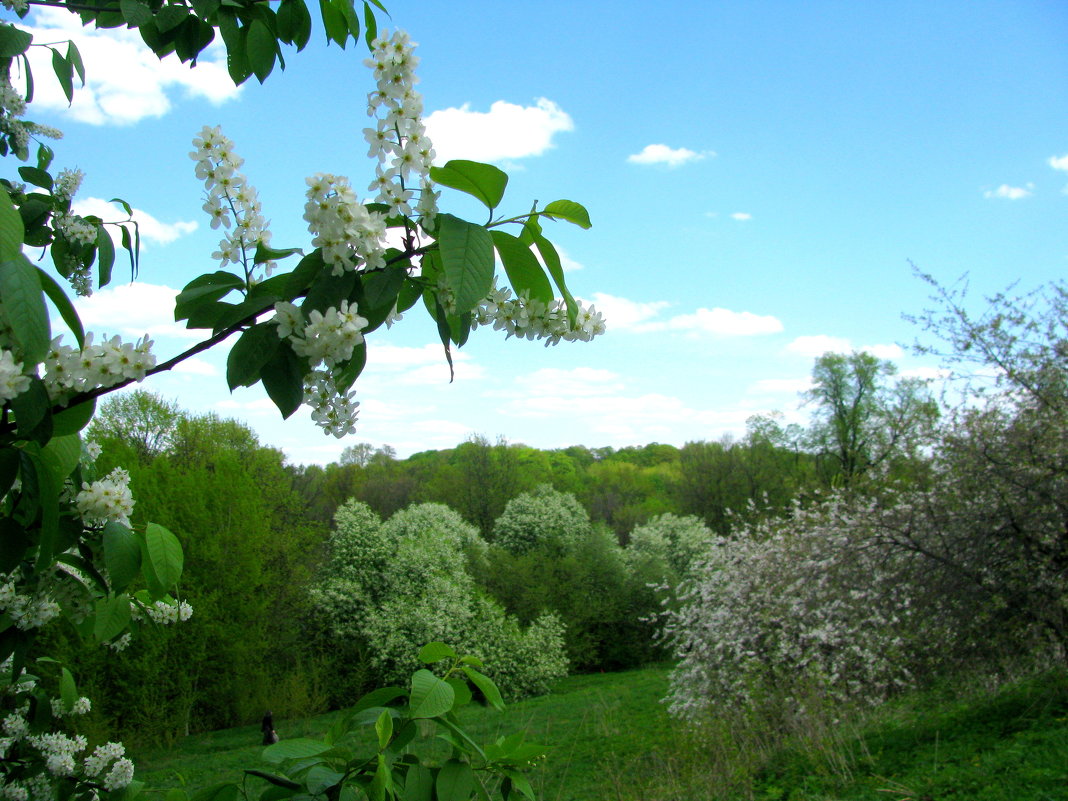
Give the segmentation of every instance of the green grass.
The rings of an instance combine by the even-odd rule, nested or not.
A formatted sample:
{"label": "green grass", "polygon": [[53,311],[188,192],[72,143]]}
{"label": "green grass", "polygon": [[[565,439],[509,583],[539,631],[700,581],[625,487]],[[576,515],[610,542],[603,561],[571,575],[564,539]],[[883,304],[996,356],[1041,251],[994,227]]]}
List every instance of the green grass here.
{"label": "green grass", "polygon": [[[1045,801],[1068,798],[1068,676],[1051,674],[1016,683],[993,694],[977,692],[962,700],[948,690],[912,695],[885,706],[865,720],[845,721],[832,736],[801,738],[791,746],[770,746],[773,737],[752,737],[723,725],[716,734],[694,735],[668,716],[660,700],[667,691],[667,668],[653,668],[628,672],[571,677],[561,682],[551,695],[516,703],[500,714],[479,707],[465,710],[462,722],[479,740],[524,728],[530,739],[553,747],[533,782],[544,801],[696,801],[713,798],[767,801],[869,801]],[[245,767],[259,767],[259,727],[248,726],[190,737],[168,750],[147,750],[137,754],[138,776],[152,788],[174,787],[180,773],[190,790],[240,778]],[[304,720],[276,722],[282,737],[314,736],[327,730],[334,713]]]}

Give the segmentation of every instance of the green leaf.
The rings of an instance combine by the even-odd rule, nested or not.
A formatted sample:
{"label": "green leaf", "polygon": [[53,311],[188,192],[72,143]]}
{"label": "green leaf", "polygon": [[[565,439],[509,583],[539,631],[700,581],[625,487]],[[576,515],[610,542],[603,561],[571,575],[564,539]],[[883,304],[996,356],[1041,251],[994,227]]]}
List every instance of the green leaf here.
{"label": "green leaf", "polygon": [[165,5],[159,10],[155,16],[155,23],[160,32],[167,32],[177,27],[185,22],[189,15],[185,5]]}
{"label": "green leaf", "polygon": [[362,372],[367,363],[367,351],[366,340],[355,346],[352,357],[340,366],[340,370],[335,373],[335,384],[340,392],[347,392]]}
{"label": "green leaf", "polygon": [[285,419],[291,416],[303,402],[304,392],[303,378],[305,372],[300,360],[293,351],[288,342],[282,342],[273,356],[261,369],[261,380],[266,391]]}
{"label": "green leaf", "polygon": [[73,334],[79,346],[84,347],[84,330],[81,322],[73,305],[61,287],[50,275],[39,268],[36,268],[43,292],[57,309],[61,317]]}
{"label": "green leaf", "polygon": [[[175,321],[189,320],[192,327],[194,315],[199,318],[219,300],[235,290],[244,287],[245,283],[240,277],[224,271],[218,271],[214,273],[201,275],[188,284],[175,299]],[[210,327],[199,325],[195,327]]]}
{"label": "green leaf", "polygon": [[264,82],[273,69],[275,62],[277,44],[275,39],[264,22],[255,18],[248,27],[246,51],[249,64],[260,83]]}
{"label": "green leaf", "polygon": [[160,588],[167,591],[176,586],[181,576],[184,564],[184,557],[180,543],[173,533],[161,525],[154,523],[147,523],[145,535],[145,554]]}
{"label": "green leaf", "polygon": [[416,719],[437,717],[451,710],[455,697],[452,687],[446,682],[424,668],[413,673],[411,693],[409,699],[409,716]]}
{"label": "green leaf", "polygon": [[32,34],[8,24],[2,24],[0,28],[0,58],[13,58],[25,52],[32,41]]}
{"label": "green leaf", "polygon": [[110,640],[125,631],[131,619],[131,608],[129,599],[124,595],[119,595],[111,598],[100,599],[96,604],[96,612],[93,633],[97,641],[102,643]]}
{"label": "green leaf", "polygon": [[91,399],[52,415],[53,435],[58,436],[77,433],[83,430],[92,420],[96,404],[95,399]]}
{"label": "green leaf", "polygon": [[435,784],[437,801],[469,801],[475,784],[475,777],[470,765],[451,758],[440,768]]}
{"label": "green leaf", "polygon": [[348,25],[344,15],[330,0],[319,0],[321,15],[328,42],[332,40],[344,49],[348,35]]}
{"label": "green leaf", "polygon": [[113,592],[122,592],[137,577],[141,570],[142,558],[139,538],[128,527],[113,521],[106,524],[102,532],[104,556],[104,562],[109,574]]}
{"label": "green leaf", "polygon": [[20,255],[25,230],[22,218],[6,191],[0,191],[0,261],[11,261]]}
{"label": "green leaf", "polygon": [[453,293],[458,314],[470,311],[490,292],[494,272],[493,241],[486,229],[481,226],[467,222],[449,214],[439,215],[439,249],[447,284]]}
{"label": "green leaf", "polygon": [[295,738],[281,741],[266,747],[261,755],[264,761],[273,764],[279,764],[286,760],[291,759],[316,756],[330,750],[332,747],[319,741],[306,738]]}
{"label": "green leaf", "polygon": [[76,686],[73,676],[66,667],[61,667],[61,671],[59,687],[60,691],[60,697],[65,707],[68,712],[72,709],[78,698]]}
{"label": "green leaf", "polygon": [[253,769],[245,769],[245,774],[261,778],[276,786],[295,791],[303,789],[304,786],[285,777]]}
{"label": "green leaf", "polygon": [[453,687],[455,695],[454,710],[467,705],[472,701],[473,695],[468,682],[461,678],[453,676],[445,680]]}
{"label": "green leaf", "polygon": [[504,710],[504,703],[500,692],[492,680],[468,665],[464,665],[462,668],[464,672],[475,686],[480,690],[486,699],[493,707],[499,711]]}
{"label": "green leaf", "polygon": [[273,322],[266,322],[252,326],[243,333],[230,351],[227,361],[227,382],[231,391],[240,386],[251,386],[259,380],[261,368],[272,358],[282,342],[278,334],[278,326]]}
{"label": "green leaf", "polygon": [[407,275],[407,270],[403,267],[392,267],[384,270],[379,270],[364,276],[362,283],[363,295],[368,309],[377,309],[387,307],[391,310],[396,300]]}
{"label": "green leaf", "polygon": [[364,15],[365,41],[369,49],[377,37],[377,22],[373,10],[365,1],[364,6]]}
{"label": "green leaf", "polygon": [[301,308],[306,318],[310,315],[310,311],[317,310],[324,313],[330,307],[340,307],[340,301],[349,297],[353,290],[358,279],[355,272],[347,272],[338,276],[326,270],[321,270],[312,282]]}
{"label": "green leaf", "polygon": [[447,658],[455,659],[458,656],[454,649],[445,643],[436,641],[428,643],[421,648],[418,654],[418,659],[425,664],[433,664]]}
{"label": "green leaf", "polygon": [[451,160],[442,167],[431,167],[430,176],[434,182],[466,193],[475,197],[491,210],[497,207],[502,200],[508,181],[508,175],[493,165],[467,160]]}
{"label": "green leaf", "polygon": [[52,62],[53,70],[60,85],[69,103],[73,100],[73,65],[55,49],[51,47],[52,51]]}
{"label": "green leaf", "polygon": [[36,376],[30,376],[30,385],[27,390],[8,402],[9,406],[14,413],[19,436],[26,439],[32,439],[39,442],[47,442],[52,433],[51,402],[43,382]]}
{"label": "green leaf", "polygon": [[584,229],[589,229],[591,224],[587,210],[579,203],[568,200],[557,200],[548,204],[541,212],[542,216],[568,221]]}
{"label": "green leaf", "polygon": [[570,322],[574,324],[578,309],[577,303],[566,285],[561,261],[559,255],[551,242],[539,233],[533,235],[533,241],[539,252],[548,270],[561,293],[567,307]]}
{"label": "green leaf", "polygon": [[54,185],[53,178],[46,170],[30,166],[23,166],[18,168],[19,175],[24,181],[35,186],[51,191]]}
{"label": "green leaf", "polygon": [[318,796],[324,793],[330,788],[334,787],[345,778],[345,774],[336,771],[325,765],[316,765],[311,768],[304,777],[307,787],[308,793],[315,796]]}
{"label": "green leaf", "polygon": [[85,67],[79,51],[73,41],[69,39],[66,57],[68,62],[72,65],[75,72],[78,76],[81,84],[84,88],[85,82]]}
{"label": "green leaf", "polygon": [[103,225],[99,225],[96,240],[98,255],[98,287],[103,287],[110,283],[112,271],[115,259],[115,250],[113,241]]}
{"label": "green leaf", "polygon": [[377,736],[380,749],[384,749],[389,742],[393,732],[393,721],[392,716],[389,711],[384,709],[377,718],[375,724],[375,729]]}
{"label": "green leaf", "polygon": [[532,801],[536,801],[536,797],[528,779],[525,775],[515,770],[504,769],[503,772],[511,781],[514,787],[520,791],[524,796]]}
{"label": "green leaf", "polygon": [[10,517],[0,517],[0,572],[10,573],[23,561],[27,548],[31,545],[31,541],[25,529]]}
{"label": "green leaf", "polygon": [[120,0],[119,4],[120,10],[124,19],[130,27],[139,27],[152,21],[153,14],[149,6],[141,0]]}
{"label": "green leaf", "polygon": [[405,695],[407,691],[398,687],[386,687],[376,689],[362,696],[349,712],[355,714],[367,709],[386,705]]}
{"label": "green leaf", "polygon": [[401,797],[402,801],[432,801],[434,780],[434,776],[430,769],[421,764],[412,764],[406,774],[403,793]]}
{"label": "green leaf", "polygon": [[303,251],[299,248],[277,249],[270,248],[261,242],[257,246],[254,256],[254,263],[258,264],[283,259],[291,255],[299,253],[303,255]]}
{"label": "green leaf", "polygon": [[22,254],[14,258],[0,263],[0,295],[2,299],[4,315],[12,330],[12,336],[20,346],[23,358],[28,365],[42,362],[50,346],[50,326],[38,271]]}
{"label": "green leaf", "polygon": [[552,287],[544,270],[528,246],[523,244],[520,239],[504,232],[495,230],[490,233],[496,249],[513,288],[517,295],[526,292],[530,298],[549,304],[555,299]]}
{"label": "green leaf", "polygon": [[62,436],[53,436],[50,440],[41,450],[41,463],[49,470],[56,481],[60,483],[64,482],[78,464],[81,452],[81,442],[77,434]]}

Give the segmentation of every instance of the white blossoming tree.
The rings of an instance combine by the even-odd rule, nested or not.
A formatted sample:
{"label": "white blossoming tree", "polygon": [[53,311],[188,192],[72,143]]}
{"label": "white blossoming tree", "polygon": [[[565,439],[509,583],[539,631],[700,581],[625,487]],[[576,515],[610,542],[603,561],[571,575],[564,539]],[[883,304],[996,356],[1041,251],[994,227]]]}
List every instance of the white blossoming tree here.
{"label": "white blossoming tree", "polygon": [[[230,141],[216,128],[204,128],[194,139],[195,174],[205,182],[205,211],[224,234],[208,271],[190,281],[176,300],[175,319],[204,334],[200,343],[161,362],[147,338],[131,343],[86,332],[61,282],[83,295],[110,282],[116,258],[114,231],[136,274],[140,249],[135,222],[76,215],[71,206],[83,176],[78,170],[55,169],[56,152],[42,140],[62,135],[26,117],[34,86],[28,54],[34,46],[51,49],[55,77],[69,100],[87,71],[74,44],[39,44],[20,22],[36,4],[64,7],[88,25],[136,29],[153,52],[191,62],[218,36],[226,47],[229,73],[237,84],[284,67],[284,47],[305,48],[313,26],[305,0],[2,0],[10,19],[0,21],[0,156],[18,162],[0,182],[0,682],[3,721],[0,742],[0,782],[4,796],[15,801],[134,796],[133,767],[119,744],[103,744],[90,753],[85,738],[70,734],[67,718],[87,709],[70,672],[37,648],[37,631],[59,621],[105,646],[125,648],[142,626],[182,621],[192,610],[177,594],[183,559],[177,538],[161,526],[131,527],[128,477],[122,469],[99,477],[80,433],[92,418],[97,397],[166,370],[237,335],[228,359],[229,388],[261,384],[285,418],[305,403],[323,430],[340,438],[353,430],[357,411],[352,388],[366,361],[367,337],[421,303],[436,323],[447,361],[479,325],[547,343],[590,339],[604,329],[599,314],[574,299],[565,284],[559,255],[543,231],[544,222],[563,221],[589,228],[588,212],[575,201],[559,200],[514,216],[500,214],[508,176],[492,165],[460,160],[433,167],[434,151],[420,120],[422,100],[414,88],[417,60],[407,34],[377,32],[378,0],[365,0],[360,14],[353,0],[320,0],[327,39],[341,46],[366,38],[372,75],[367,104],[375,125],[364,133],[371,146],[370,193],[362,202],[342,175],[320,174],[307,179],[305,216],[311,240],[305,247],[274,248],[260,202]],[[425,664],[444,662],[443,678],[420,669],[408,690],[386,691],[361,704],[372,710],[379,749],[351,761],[328,744],[299,746],[299,767],[284,743],[269,754],[279,773],[253,773],[271,783],[277,800],[301,792],[336,796],[347,782],[372,798],[423,797],[421,787],[438,783],[438,797],[467,798],[472,791],[532,794],[519,769],[540,751],[513,738],[482,750],[456,728],[453,710],[470,699],[470,681],[494,704],[501,696],[471,658],[437,642],[419,653]],[[460,756],[436,767],[399,757],[418,729],[417,720],[434,720],[453,734]],[[444,189],[465,192],[487,206],[490,220],[479,225],[438,209]],[[47,251],[55,271],[36,266],[23,253]],[[330,735],[332,744],[347,738],[357,719],[348,718]],[[48,308],[57,311],[70,336],[53,331]],[[508,286],[495,276],[498,257]],[[227,799],[246,791],[233,784]]]}

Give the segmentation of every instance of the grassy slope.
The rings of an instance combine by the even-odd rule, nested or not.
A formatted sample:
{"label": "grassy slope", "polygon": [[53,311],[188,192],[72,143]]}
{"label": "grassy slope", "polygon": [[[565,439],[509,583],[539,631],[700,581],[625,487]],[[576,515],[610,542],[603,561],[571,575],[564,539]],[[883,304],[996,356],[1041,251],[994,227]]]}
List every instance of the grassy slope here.
{"label": "grassy slope", "polygon": [[[776,752],[757,776],[738,777],[751,791],[738,796],[772,801],[949,799],[975,801],[1044,801],[1068,798],[1068,678],[1063,675],[1022,682],[997,694],[963,701],[931,693],[906,699],[885,708],[842,746],[831,762],[815,748],[801,748]],[[544,801],[648,801],[674,799],[693,801],[708,797],[704,745],[685,734],[658,702],[668,688],[665,668],[575,677],[562,681],[552,695],[511,705],[504,715],[481,709],[468,710],[465,723],[479,739],[524,728],[530,739],[555,747],[534,782]],[[138,776],[157,788],[173,786],[180,772],[191,790],[240,777],[243,768],[259,766],[259,729],[251,726],[191,737],[173,748],[138,754]],[[311,719],[278,723],[282,737],[312,736],[328,728],[332,714]]]}

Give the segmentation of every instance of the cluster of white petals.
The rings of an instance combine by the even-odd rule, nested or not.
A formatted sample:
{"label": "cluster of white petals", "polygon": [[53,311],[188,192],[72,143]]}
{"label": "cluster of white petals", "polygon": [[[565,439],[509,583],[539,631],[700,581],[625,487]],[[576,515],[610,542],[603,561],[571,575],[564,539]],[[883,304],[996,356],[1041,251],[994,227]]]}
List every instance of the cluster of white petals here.
{"label": "cluster of white petals", "polygon": [[75,702],[69,706],[60,698],[53,698],[50,702],[52,713],[54,717],[79,716],[87,714],[91,709],[91,701],[88,697],[82,696],[73,701]]}
{"label": "cluster of white petals", "polygon": [[[193,615],[193,607],[185,601],[163,600],[158,600],[142,608],[135,605],[131,607],[132,616],[136,620],[142,620],[146,616],[155,623],[162,625],[169,625],[187,621]],[[119,646],[114,650],[123,650]]]}
{"label": "cluster of white petals", "polygon": [[20,630],[28,630],[41,628],[60,614],[60,607],[53,597],[43,592],[21,593],[13,580],[9,577],[0,586],[0,612],[6,613]]}
{"label": "cluster of white petals", "polygon": [[278,327],[279,337],[289,341],[295,353],[308,359],[311,370],[304,378],[304,403],[312,408],[312,419],[328,433],[340,438],[354,431],[359,403],[353,400],[353,391],[341,392],[337,383],[337,371],[340,365],[352,357],[355,347],[364,341],[362,331],[369,322],[357,313],[357,304],[342,300],[340,307],[330,307],[324,312],[311,310],[306,323],[301,309],[290,303],[282,302],[276,304],[274,320]]}
{"label": "cluster of white petals", "polygon": [[146,336],[134,343],[125,343],[117,336],[105,339],[99,344],[94,344],[92,332],[85,335],[84,346],[79,349],[61,344],[61,337],[54,339],[44,361],[44,382],[50,398],[57,403],[65,403],[71,395],[92,390],[99,387],[109,387],[130,379],[140,381],[157,362],[151,351],[152,341]]}
{"label": "cluster of white petals", "polygon": [[[224,228],[227,232],[213,256],[224,267],[231,263],[243,265],[247,276],[251,279],[255,252],[259,245],[269,246],[271,235],[256,191],[239,170],[244,160],[236,154],[232,141],[224,135],[219,127],[204,126],[192,144],[198,149],[188,155],[196,162],[195,174],[197,178],[203,180],[207,196],[203,209],[211,218],[211,228]],[[273,261],[264,262],[265,273],[268,277],[276,265]]]}
{"label": "cluster of white petals", "polygon": [[304,217],[313,236],[312,244],[320,248],[325,263],[331,266],[334,276],[358,269],[370,270],[385,267],[384,255],[386,227],[385,217],[379,213],[370,211],[358,200],[346,177],[320,173],[306,180],[308,185]]}
{"label": "cluster of white petals", "polygon": [[355,432],[355,425],[358,412],[359,402],[353,400],[355,391],[341,392],[337,385],[335,375],[330,370],[314,370],[305,378],[304,391],[304,403],[311,407],[311,416],[314,422],[326,432],[340,439]]}
{"label": "cluster of white petals", "polygon": [[12,352],[6,349],[0,349],[0,403],[6,402],[15,398],[27,389],[30,384],[30,378],[23,373],[23,363],[15,361]]}
{"label": "cluster of white petals", "polygon": [[134,503],[129,486],[130,475],[124,470],[116,467],[106,478],[91,483],[84,483],[75,500],[76,507],[84,522],[91,525],[109,522],[117,522],[128,526]]}
{"label": "cluster of white petals", "polygon": [[[377,87],[368,97],[368,114],[377,118],[377,127],[364,129],[364,134],[369,144],[368,156],[377,160],[376,177],[369,188],[377,193],[376,201],[390,206],[390,216],[419,216],[424,226],[431,226],[437,211],[437,196],[428,175],[435,155],[421,118],[423,104],[421,94],[414,89],[417,78],[414,71],[420,61],[413,53],[415,45],[404,32],[398,30],[389,38],[385,32],[372,42],[372,56],[364,62],[373,72]],[[418,200],[411,204],[418,185]]]}
{"label": "cluster of white petals", "polygon": [[602,316],[592,304],[588,306],[577,300],[578,308],[574,327],[570,322],[566,305],[563,300],[557,299],[548,304],[528,297],[524,294],[513,298],[510,288],[497,288],[495,280],[493,289],[475,310],[474,319],[480,325],[492,325],[495,330],[504,330],[508,337],[515,336],[530,340],[544,339],[546,346],[555,345],[562,341],[589,341],[605,332],[606,326]]}

